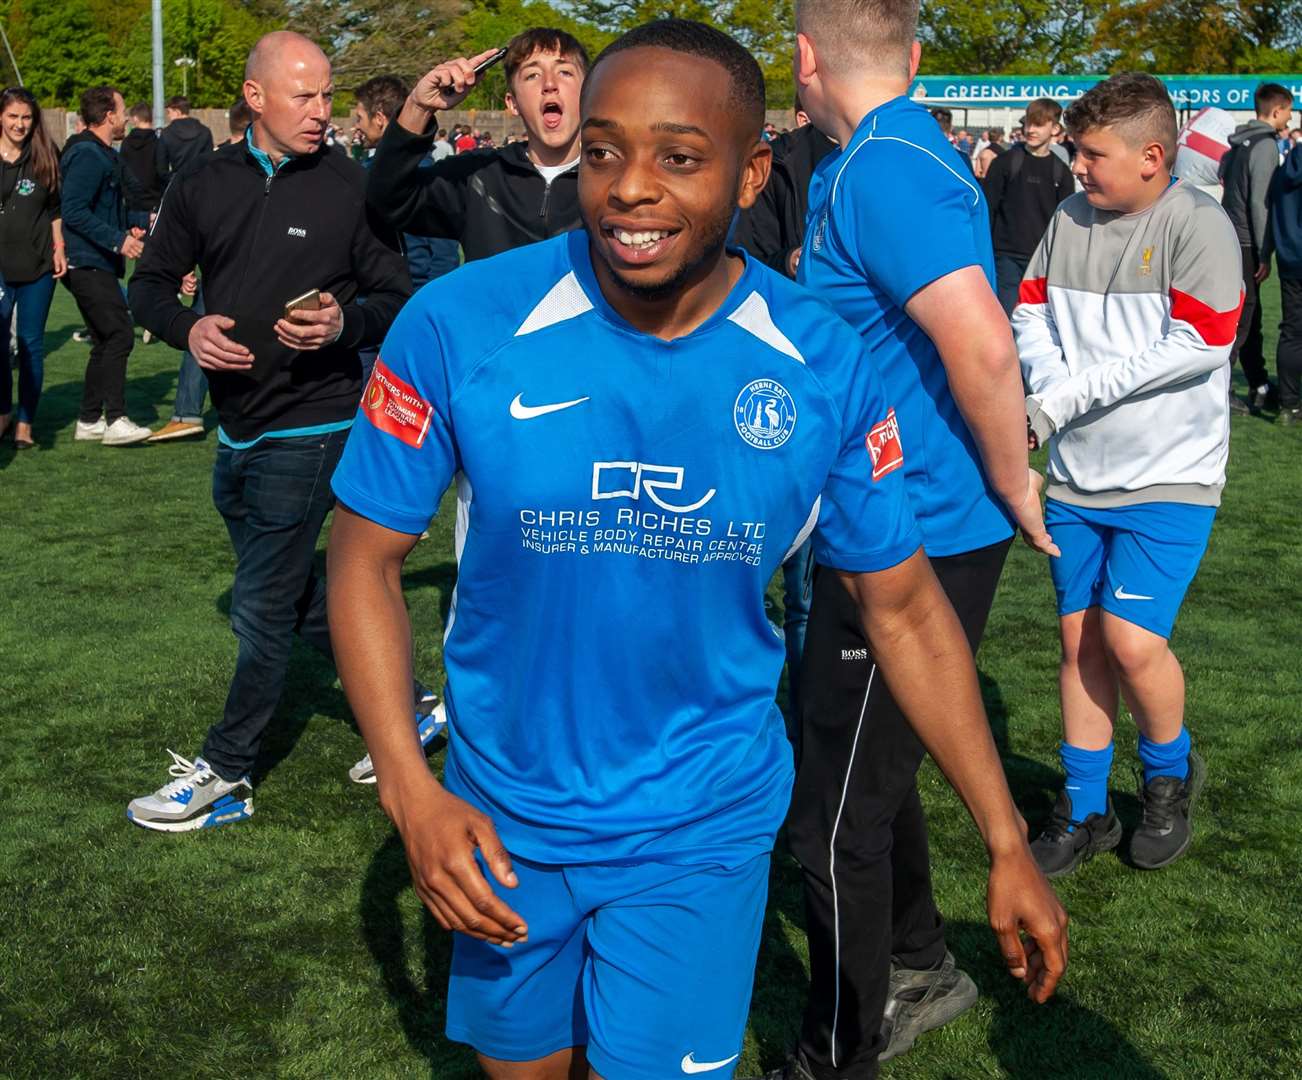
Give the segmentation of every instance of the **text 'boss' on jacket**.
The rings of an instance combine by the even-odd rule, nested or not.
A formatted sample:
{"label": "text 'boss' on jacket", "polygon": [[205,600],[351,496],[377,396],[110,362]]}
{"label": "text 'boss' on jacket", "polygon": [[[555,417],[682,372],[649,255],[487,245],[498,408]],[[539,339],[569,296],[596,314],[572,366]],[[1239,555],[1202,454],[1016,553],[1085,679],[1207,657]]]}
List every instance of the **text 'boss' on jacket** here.
{"label": "text 'boss' on jacket", "polygon": [[[363,169],[342,155],[325,149],[286,161],[273,177],[266,174],[245,143],[224,146],[182,172],[168,188],[128,293],[136,321],[181,350],[199,316],[175,298],[181,276],[199,267],[207,313],[225,315],[236,323],[226,334],[255,354],[251,373],[208,371],[210,392],[225,432],[239,442],[267,432],[336,422],[353,416],[360,396],[359,348],[378,345],[410,292],[410,280],[396,241],[382,241],[366,212]],[[335,343],[318,350],[299,351],[280,344],[273,329],[288,301],[313,289],[331,293],[343,308],[343,333]]]}

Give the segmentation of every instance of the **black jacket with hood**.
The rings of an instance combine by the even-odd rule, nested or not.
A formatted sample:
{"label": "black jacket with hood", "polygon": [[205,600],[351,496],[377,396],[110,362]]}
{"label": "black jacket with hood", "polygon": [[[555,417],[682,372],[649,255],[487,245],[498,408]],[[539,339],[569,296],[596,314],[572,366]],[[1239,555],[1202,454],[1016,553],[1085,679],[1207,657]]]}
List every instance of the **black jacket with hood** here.
{"label": "black jacket with hood", "polygon": [[118,152],[123,165],[135,177],[140,189],[126,189],[125,194],[128,211],[151,212],[157,209],[162,194],[163,182],[159,172],[160,145],[157,132],[150,128],[135,128],[123,139]]}
{"label": "black jacket with hood", "polygon": [[165,188],[169,178],[196,160],[212,152],[214,147],[213,132],[195,118],[183,116],[172,121],[158,133],[158,172]]}
{"label": "black jacket with hood", "polygon": [[[236,322],[225,334],[248,348],[256,358],[250,373],[207,371],[210,392],[224,431],[233,441],[248,441],[268,432],[340,422],[355,415],[361,391],[359,348],[378,345],[412,289],[396,237],[382,242],[366,209],[363,169],[345,156],[326,149],[289,160],[270,178],[245,143],[225,145],[178,176],[167,189],[155,223],[129,287],[130,305],[138,322],[179,350],[187,347],[189,333],[200,316],[176,300],[180,279],[197,266],[202,276],[207,313],[225,315]],[[299,351],[280,344],[273,329],[287,302],[313,289],[331,293],[343,308],[343,330],[338,341],[319,350]]]}
{"label": "black jacket with hood", "polygon": [[1269,222],[1268,197],[1272,180],[1279,165],[1279,155],[1276,130],[1264,121],[1255,119],[1239,126],[1229,139],[1230,148],[1220,161],[1219,174],[1223,184],[1222,205],[1235,227],[1241,246],[1251,248],[1260,262],[1269,257],[1272,244]]}
{"label": "black jacket with hood", "polygon": [[369,173],[367,198],[372,210],[397,231],[418,235],[454,239],[461,244],[466,261],[482,259],[580,227],[577,191],[577,165],[547,182],[528,156],[524,142],[497,149],[477,150],[446,158],[421,168],[431,151],[435,133],[416,135],[391,122],[380,139]]}

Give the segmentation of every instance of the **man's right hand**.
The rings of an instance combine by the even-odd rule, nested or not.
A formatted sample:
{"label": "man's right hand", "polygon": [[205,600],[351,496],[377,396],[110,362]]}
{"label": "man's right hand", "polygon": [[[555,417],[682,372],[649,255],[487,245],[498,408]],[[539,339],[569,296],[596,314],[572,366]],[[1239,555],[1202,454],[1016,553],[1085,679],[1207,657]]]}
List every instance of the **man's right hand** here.
{"label": "man's right hand", "polygon": [[1028,485],[1026,495],[1020,506],[1011,508],[1018,528],[1027,544],[1040,553],[1055,557],[1061,554],[1060,549],[1053,541],[1046,529],[1040,495],[1044,482],[1043,476],[1034,469],[1028,469]]}
{"label": "man's right hand", "polygon": [[130,259],[137,259],[143,254],[144,248],[144,241],[133,231],[125,237],[120,246],[119,250],[122,255]]}
{"label": "man's right hand", "polygon": [[477,81],[474,71],[475,66],[493,56],[499,50],[490,49],[474,57],[452,59],[439,64],[420,79],[410,93],[399,115],[399,124],[413,133],[422,134],[426,132],[435,113],[456,108],[472,90]]}
{"label": "man's right hand", "polygon": [[444,929],[461,932],[475,939],[506,947],[527,939],[527,927],[523,919],[496,895],[481,871],[474,855],[478,849],[499,885],[514,889],[519,882],[511,867],[511,860],[488,817],[445,790],[428,774],[397,794],[382,790],[380,802],[402,836],[416,893]]}
{"label": "man's right hand", "polygon": [[225,332],[235,326],[235,320],[222,315],[209,315],[199,319],[192,328],[188,337],[188,348],[201,368],[208,370],[247,372],[254,364],[254,356],[246,347],[226,336]]}

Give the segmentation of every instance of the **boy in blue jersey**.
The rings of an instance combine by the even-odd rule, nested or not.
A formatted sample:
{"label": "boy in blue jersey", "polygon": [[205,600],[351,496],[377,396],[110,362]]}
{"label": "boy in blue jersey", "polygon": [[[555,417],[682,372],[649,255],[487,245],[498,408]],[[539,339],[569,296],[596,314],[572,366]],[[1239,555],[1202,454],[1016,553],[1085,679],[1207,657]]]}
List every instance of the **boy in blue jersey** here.
{"label": "boy in blue jersey", "polygon": [[[583,98],[582,230],[464,267],[409,303],[384,346],[334,485],[341,504],[330,541],[330,607],[343,680],[376,765],[382,805],[402,833],[417,892],[443,927],[456,931],[446,1031],[476,1048],[490,1077],[732,1075],[741,1047],[764,909],[770,849],[790,799],[791,753],[773,697],[785,650],[763,607],[766,585],[788,552],[811,534],[822,562],[842,569],[898,694],[970,807],[992,853],[990,908],[1009,969],[1045,1000],[1065,965],[1065,915],[1032,860],[994,753],[963,634],[929,570],[903,488],[898,439],[882,438],[876,467],[865,436],[890,418],[890,405],[856,335],[821,302],[724,243],[737,206],[750,206],[767,177],[770,153],[762,139],[763,79],[755,60],[725,34],[700,24],[668,19],[625,34],[595,64]],[[445,649],[450,740],[443,787],[432,776],[402,714],[400,683],[410,669],[410,631],[401,591],[401,565],[454,474],[468,524]],[[1019,928],[1039,942],[1024,952]]]}
{"label": "boy in blue jersey", "polygon": [[[811,181],[808,225],[798,278],[860,332],[885,383],[905,453],[902,473],[928,556],[975,652],[980,641],[1015,526],[1041,551],[1056,552],[1045,531],[1035,474],[1029,469],[1021,378],[1010,328],[994,294],[994,263],[987,210],[979,185],[929,113],[906,96],[921,53],[915,40],[918,0],[799,0],[796,69],[798,92],[813,122],[842,148],[824,159]],[[804,872],[812,983],[794,1069],[819,1077],[873,1077],[878,1062],[906,1051],[919,1034],[949,1021],[976,1003],[977,987],[947,952],[943,923],[932,896],[926,824],[914,777],[925,751],[876,665],[880,659],[835,573],[816,571],[802,676],[802,758],[787,836]]]}

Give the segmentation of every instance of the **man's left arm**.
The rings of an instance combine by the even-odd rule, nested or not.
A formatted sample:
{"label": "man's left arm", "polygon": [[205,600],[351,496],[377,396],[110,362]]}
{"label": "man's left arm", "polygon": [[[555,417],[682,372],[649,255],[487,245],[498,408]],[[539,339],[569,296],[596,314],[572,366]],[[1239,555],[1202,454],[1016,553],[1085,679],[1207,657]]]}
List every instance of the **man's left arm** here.
{"label": "man's left arm", "polygon": [[839,573],[843,583],[854,599],[875,660],[903,714],[967,808],[981,834],[990,859],[987,899],[988,916],[1010,974],[1024,982],[1033,1001],[1047,1002],[1065,971],[1068,959],[1068,916],[1030,854],[1025,823],[1014,806],[982,704],[973,659],[959,621],[921,550],[892,568],[870,573]]}
{"label": "man's left arm", "polygon": [[[390,228],[379,221],[366,206],[362,207],[354,237],[352,259],[360,296],[366,297],[364,305],[354,302],[343,306],[343,327],[339,341],[350,349],[378,346],[383,340],[399,311],[413,293],[407,264],[401,253],[400,241]],[[382,237],[391,237],[392,242],[387,244]]]}
{"label": "man's left arm", "polygon": [[1279,166],[1279,154],[1274,138],[1262,138],[1250,147],[1251,155],[1249,162],[1249,218],[1251,235],[1260,265],[1257,278],[1258,282],[1264,280],[1269,272],[1269,265],[1273,252],[1273,239],[1270,226],[1269,195],[1271,183]]}
{"label": "man's left arm", "polygon": [[1219,207],[1204,204],[1185,219],[1175,237],[1166,332],[1158,340],[1123,358],[1087,367],[1026,400],[1058,431],[1085,416],[1140,394],[1166,389],[1205,376],[1228,362],[1243,301],[1239,265],[1233,260],[1239,244],[1227,217]]}

